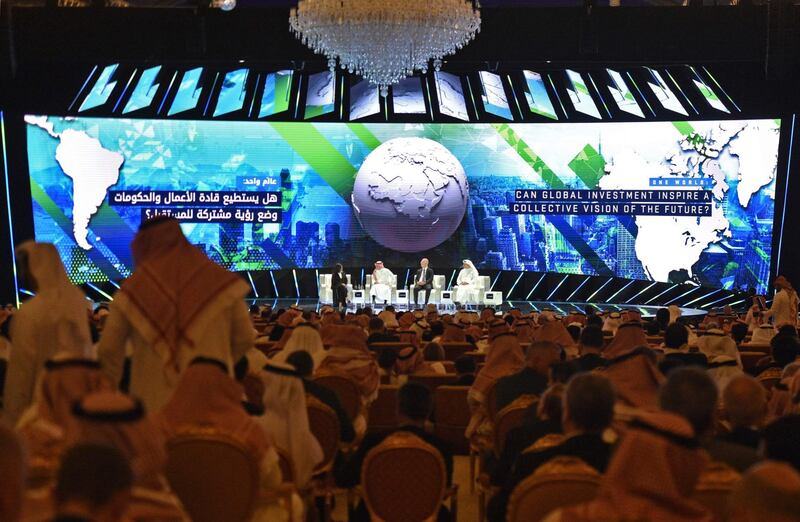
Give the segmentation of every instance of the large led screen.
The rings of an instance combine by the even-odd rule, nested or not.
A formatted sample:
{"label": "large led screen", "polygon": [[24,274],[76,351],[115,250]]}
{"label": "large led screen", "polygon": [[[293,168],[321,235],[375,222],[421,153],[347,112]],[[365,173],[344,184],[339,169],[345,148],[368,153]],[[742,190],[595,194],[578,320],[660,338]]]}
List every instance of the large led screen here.
{"label": "large led screen", "polygon": [[189,239],[221,265],[236,271],[333,265],[368,266],[380,258],[388,268],[412,267],[425,255],[436,269],[456,267],[468,257],[480,268],[544,271],[678,282],[689,281],[724,288],[756,287],[763,292],[768,283],[773,228],[775,185],[780,124],[778,120],[563,124],[397,124],[240,122],[75,118],[27,116],[28,157],[36,239],[56,243],[74,282],[120,280],[133,270],[129,245],[142,219],[166,213],[180,220]]}

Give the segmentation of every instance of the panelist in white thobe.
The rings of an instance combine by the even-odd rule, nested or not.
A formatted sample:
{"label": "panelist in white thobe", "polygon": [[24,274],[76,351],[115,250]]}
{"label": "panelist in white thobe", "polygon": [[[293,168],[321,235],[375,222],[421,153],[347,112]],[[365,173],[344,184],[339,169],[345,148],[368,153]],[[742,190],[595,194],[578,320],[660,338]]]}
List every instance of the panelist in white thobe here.
{"label": "panelist in white thobe", "polygon": [[457,278],[457,284],[455,298],[456,304],[464,304],[470,302],[477,302],[478,298],[478,290],[479,274],[473,263],[469,260],[464,260],[462,267]]}
{"label": "panelist in white thobe", "polygon": [[377,261],[374,266],[374,270],[372,274],[372,283],[370,291],[370,295],[373,303],[378,302],[382,302],[386,304],[391,301],[392,293],[392,289],[394,282],[394,274],[388,269],[384,267],[382,261]]}

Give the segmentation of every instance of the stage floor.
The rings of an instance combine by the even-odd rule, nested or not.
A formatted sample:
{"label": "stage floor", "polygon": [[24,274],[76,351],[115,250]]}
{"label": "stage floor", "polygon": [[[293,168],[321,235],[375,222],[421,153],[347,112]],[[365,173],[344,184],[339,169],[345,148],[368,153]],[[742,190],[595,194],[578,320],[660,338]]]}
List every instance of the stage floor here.
{"label": "stage floor", "polygon": [[[525,313],[532,311],[540,311],[546,308],[550,308],[563,315],[576,311],[583,312],[587,304],[590,304],[600,311],[619,311],[627,309],[639,310],[644,318],[653,318],[660,307],[656,306],[632,305],[620,305],[601,303],[574,303],[552,302],[522,301],[510,301],[494,308],[500,311],[506,311],[513,308],[519,309]],[[276,299],[247,299],[248,304],[271,305],[273,309],[286,308],[295,305],[307,310],[313,310],[318,311],[324,304],[315,299],[298,299],[278,298]],[[707,314],[705,310],[690,308],[681,308],[682,316],[701,316]],[[440,312],[455,312],[456,308],[452,305],[437,305]],[[417,307],[402,305],[394,305],[396,310],[405,310],[414,309]],[[469,305],[468,310],[480,310],[483,306]],[[347,310],[355,311],[356,307],[351,304]],[[380,311],[384,307],[379,305],[372,308]]]}

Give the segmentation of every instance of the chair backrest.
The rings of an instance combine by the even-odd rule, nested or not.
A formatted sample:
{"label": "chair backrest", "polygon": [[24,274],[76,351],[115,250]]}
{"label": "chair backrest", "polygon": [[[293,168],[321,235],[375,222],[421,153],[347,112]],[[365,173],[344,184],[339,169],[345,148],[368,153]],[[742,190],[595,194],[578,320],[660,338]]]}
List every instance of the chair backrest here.
{"label": "chair backrest", "polygon": [[425,385],[432,392],[439,386],[454,384],[458,378],[456,374],[411,374],[407,377],[409,382],[414,382]]}
{"label": "chair backrest", "polygon": [[506,520],[510,522],[539,522],[549,513],[557,509],[590,501],[596,497],[600,484],[600,476],[598,472],[579,459],[572,457],[557,457],[541,466],[536,472],[519,483],[510,496]]}
{"label": "chair backrest", "polygon": [[447,372],[448,373],[456,373],[455,361],[445,360],[447,361],[441,361]]}
{"label": "chair backrest", "polygon": [[372,519],[388,522],[425,521],[432,521],[436,519],[445,493],[447,477],[445,464],[438,450],[411,433],[405,432],[397,432],[387,438],[368,453],[364,461],[361,472],[363,496]]}
{"label": "chair backrest", "polygon": [[376,400],[370,405],[368,417],[368,423],[367,432],[374,433],[385,432],[397,427],[398,423],[397,406],[397,399],[400,385],[380,385]]}
{"label": "chair backrest", "polygon": [[323,460],[315,467],[314,472],[319,473],[329,471],[333,466],[335,458],[339,449],[340,441],[340,426],[338,418],[335,411],[315,398],[307,396],[307,412],[310,430],[322,448],[323,454]]}
{"label": "chair backrest", "polygon": [[515,400],[498,412],[494,423],[495,445],[494,445],[496,453],[499,456],[502,452],[506,437],[509,432],[515,428],[522,426],[532,404],[537,403],[539,399],[534,395],[523,395]]}
{"label": "chair backrest", "polygon": [[320,287],[323,288],[330,288],[332,283],[332,274],[320,274],[319,279]]}
{"label": "chair backrest", "polygon": [[741,478],[740,474],[728,465],[720,462],[711,462],[700,477],[692,497],[713,513],[715,522],[727,521],[729,517],[729,500],[733,489]]}
{"label": "chair backrest", "polygon": [[740,355],[743,367],[747,371],[751,371],[755,369],[757,365],[758,361],[764,357],[764,352],[742,351]]}
{"label": "chair backrest", "polygon": [[337,373],[326,373],[315,376],[313,380],[319,384],[333,391],[337,396],[341,404],[351,421],[355,420],[361,412],[362,402],[360,389],[353,379],[346,375]]}
{"label": "chair backrest", "polygon": [[449,361],[455,361],[459,357],[475,349],[475,347],[468,343],[448,343],[444,342],[446,343],[441,343],[443,349],[445,353],[445,359]]}
{"label": "chair backrest", "polygon": [[433,279],[432,284],[433,289],[438,290],[440,290],[444,288],[445,284],[445,276],[443,275],[435,275]]}
{"label": "chair backrest", "polygon": [[489,290],[491,286],[491,278],[488,276],[479,276],[476,285],[478,289],[483,290]]}
{"label": "chair backrest", "polygon": [[439,386],[434,392],[434,428],[437,436],[447,441],[457,454],[469,454],[469,443],[464,434],[471,418],[471,414],[467,400],[469,387],[463,386]]}
{"label": "chair backrest", "polygon": [[257,501],[259,489],[259,472],[258,463],[249,450],[237,441],[212,431],[199,431],[180,435],[170,440],[167,445],[168,458],[165,469],[166,475],[171,487],[194,522],[216,522],[220,521],[243,522],[250,520]]}

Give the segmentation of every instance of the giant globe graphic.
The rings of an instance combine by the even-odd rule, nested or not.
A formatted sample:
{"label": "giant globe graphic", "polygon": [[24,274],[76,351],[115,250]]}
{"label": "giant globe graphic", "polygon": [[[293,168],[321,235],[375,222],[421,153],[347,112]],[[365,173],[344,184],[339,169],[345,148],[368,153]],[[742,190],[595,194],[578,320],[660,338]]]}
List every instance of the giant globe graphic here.
{"label": "giant globe graphic", "polygon": [[367,156],[357,174],[352,195],[353,209],[364,230],[381,245],[394,250],[404,252],[418,252],[430,249],[442,243],[454,233],[463,219],[469,198],[469,187],[463,167],[454,155],[442,145],[429,139],[416,137],[403,137],[389,140],[378,147]]}

